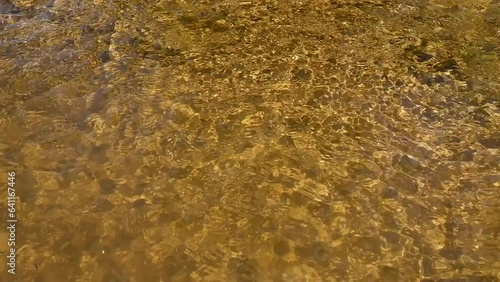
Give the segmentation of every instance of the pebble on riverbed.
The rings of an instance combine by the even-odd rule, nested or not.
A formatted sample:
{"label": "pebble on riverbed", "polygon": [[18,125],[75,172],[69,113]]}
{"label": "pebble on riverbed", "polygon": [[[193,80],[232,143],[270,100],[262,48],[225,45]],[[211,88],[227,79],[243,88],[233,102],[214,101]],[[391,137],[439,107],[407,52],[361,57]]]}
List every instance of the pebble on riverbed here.
{"label": "pebble on riverbed", "polygon": [[98,57],[99,58],[101,62],[106,63],[110,61],[112,59],[109,51],[104,51],[100,53]]}

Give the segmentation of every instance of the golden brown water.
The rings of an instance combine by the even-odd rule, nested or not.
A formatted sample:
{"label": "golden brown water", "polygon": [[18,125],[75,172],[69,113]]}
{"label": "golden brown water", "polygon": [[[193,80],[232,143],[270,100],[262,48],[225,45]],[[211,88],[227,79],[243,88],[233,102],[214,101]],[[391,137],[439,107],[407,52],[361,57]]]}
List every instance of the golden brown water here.
{"label": "golden brown water", "polygon": [[[0,184],[7,187],[8,172],[16,172],[17,215],[15,276],[7,273],[8,229],[0,228],[0,281],[105,281],[214,281],[500,281],[500,63],[500,4],[499,0],[291,1],[76,1],[0,0]],[[1,220],[7,225],[7,188],[1,188]]]}

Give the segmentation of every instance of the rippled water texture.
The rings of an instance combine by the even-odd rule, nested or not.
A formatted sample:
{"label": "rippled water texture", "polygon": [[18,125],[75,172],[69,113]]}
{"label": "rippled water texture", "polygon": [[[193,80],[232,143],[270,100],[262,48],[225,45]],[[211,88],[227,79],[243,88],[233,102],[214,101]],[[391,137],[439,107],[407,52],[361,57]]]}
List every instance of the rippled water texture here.
{"label": "rippled water texture", "polygon": [[[0,281],[86,281],[286,281],[500,281],[500,269],[500,63],[500,2],[496,0],[419,0],[189,1],[152,1],[0,0],[0,183],[7,188],[7,172],[15,171],[18,199],[17,276],[8,275],[3,252]],[[7,189],[1,188],[1,221],[7,222]],[[1,228],[0,252],[7,251],[7,229]]]}

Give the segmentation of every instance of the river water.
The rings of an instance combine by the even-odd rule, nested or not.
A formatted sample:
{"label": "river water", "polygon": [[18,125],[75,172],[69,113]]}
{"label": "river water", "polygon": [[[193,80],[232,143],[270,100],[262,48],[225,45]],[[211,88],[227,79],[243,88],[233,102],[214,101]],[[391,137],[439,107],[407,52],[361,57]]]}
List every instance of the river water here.
{"label": "river water", "polygon": [[[8,229],[1,230],[0,281],[121,281],[500,281],[500,63],[500,2],[496,0],[394,0],[214,1],[0,0],[0,183],[7,188],[8,172],[16,172],[16,275],[7,273]],[[2,187],[0,209],[7,210],[7,189]],[[0,220],[7,222],[7,213],[1,212]]]}

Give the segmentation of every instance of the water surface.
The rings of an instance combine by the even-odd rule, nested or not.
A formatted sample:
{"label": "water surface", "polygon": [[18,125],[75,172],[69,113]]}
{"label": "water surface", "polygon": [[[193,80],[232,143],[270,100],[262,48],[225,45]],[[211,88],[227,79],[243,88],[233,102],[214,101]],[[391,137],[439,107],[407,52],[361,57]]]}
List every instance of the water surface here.
{"label": "water surface", "polygon": [[[187,1],[4,1],[0,2],[0,158],[1,184],[7,183],[7,171],[15,171],[18,194],[18,265],[16,281],[499,281],[500,269],[500,139],[499,78],[500,4],[497,0],[373,1]],[[11,281],[4,262],[0,265],[2,281]],[[7,239],[8,231],[2,230],[0,238]]]}

